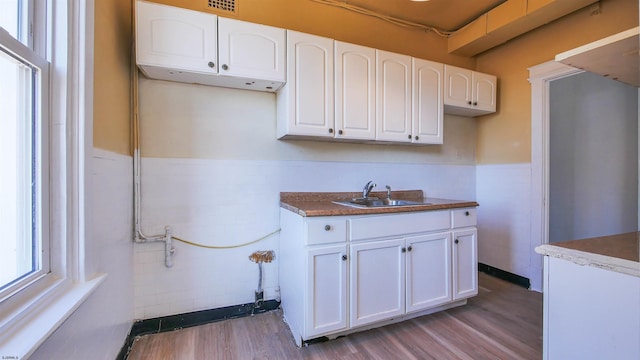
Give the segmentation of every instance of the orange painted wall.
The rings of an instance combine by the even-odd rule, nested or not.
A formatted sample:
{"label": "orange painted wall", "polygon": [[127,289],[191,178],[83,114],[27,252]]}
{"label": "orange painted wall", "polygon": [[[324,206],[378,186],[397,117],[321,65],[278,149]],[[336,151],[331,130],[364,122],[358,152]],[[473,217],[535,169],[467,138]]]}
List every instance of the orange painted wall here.
{"label": "orange painted wall", "polygon": [[94,147],[100,148],[122,154],[131,154],[130,137],[130,105],[131,93],[130,89],[131,77],[130,62],[131,52],[131,28],[132,6],[131,0],[95,0],[94,59]]}
{"label": "orange painted wall", "polygon": [[592,15],[590,6],[523,35],[507,43],[481,54],[476,57],[476,70],[497,75],[499,81],[498,112],[478,118],[476,160],[479,164],[527,163],[531,161],[531,95],[528,68],[554,59],[555,55],[565,51],[628,29],[638,25],[638,0],[601,0],[601,14]]}

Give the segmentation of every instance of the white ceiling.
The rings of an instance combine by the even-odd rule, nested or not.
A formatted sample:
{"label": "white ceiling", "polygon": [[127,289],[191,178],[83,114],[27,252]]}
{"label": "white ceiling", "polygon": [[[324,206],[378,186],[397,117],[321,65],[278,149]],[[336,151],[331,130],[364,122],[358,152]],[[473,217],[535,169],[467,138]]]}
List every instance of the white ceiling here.
{"label": "white ceiling", "polygon": [[339,0],[340,2],[380,13],[389,16],[429,26],[435,27],[441,30],[450,31],[457,30],[470,22],[482,14],[505,2],[507,0],[438,0],[422,1],[418,2],[409,0]]}

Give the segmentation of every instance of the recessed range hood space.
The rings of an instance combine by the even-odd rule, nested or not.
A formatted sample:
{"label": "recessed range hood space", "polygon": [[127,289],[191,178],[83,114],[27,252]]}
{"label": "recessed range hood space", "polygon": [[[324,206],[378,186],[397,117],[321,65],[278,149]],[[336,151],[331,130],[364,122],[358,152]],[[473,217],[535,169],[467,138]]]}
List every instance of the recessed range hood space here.
{"label": "recessed range hood space", "polygon": [[640,27],[636,27],[605,38],[556,55],[555,60],[562,63],[594,73],[617,80],[636,87],[640,87]]}

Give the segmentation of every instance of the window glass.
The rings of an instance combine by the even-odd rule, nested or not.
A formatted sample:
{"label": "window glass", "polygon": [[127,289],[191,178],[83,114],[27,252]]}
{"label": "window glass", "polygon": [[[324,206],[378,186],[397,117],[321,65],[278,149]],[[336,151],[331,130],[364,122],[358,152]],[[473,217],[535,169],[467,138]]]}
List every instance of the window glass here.
{"label": "window glass", "polygon": [[38,219],[37,189],[39,184],[38,173],[39,166],[36,156],[37,141],[34,111],[37,105],[34,93],[37,72],[25,61],[9,54],[0,46],[0,120],[0,166],[2,170],[0,178],[0,290],[12,285],[28,275],[41,270],[39,254],[40,243],[36,227]]}
{"label": "window glass", "polygon": [[22,42],[23,44],[28,45],[28,0],[0,0],[0,20],[0,26],[12,36]]}

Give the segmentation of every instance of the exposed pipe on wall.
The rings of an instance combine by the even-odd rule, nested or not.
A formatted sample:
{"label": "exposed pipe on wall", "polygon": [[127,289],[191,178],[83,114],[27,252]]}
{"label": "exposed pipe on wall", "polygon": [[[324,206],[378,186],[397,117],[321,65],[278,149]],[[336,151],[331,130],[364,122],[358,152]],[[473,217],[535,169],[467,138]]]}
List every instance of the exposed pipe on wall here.
{"label": "exposed pipe on wall", "polygon": [[160,242],[164,242],[165,246],[165,266],[169,268],[173,266],[173,261],[172,257],[175,252],[172,243],[172,230],[170,226],[165,226],[165,233],[161,235],[146,236],[142,231],[141,224],[141,195],[140,152],[138,108],[138,81],[139,71],[136,65],[136,41],[135,37],[136,15],[136,0],[132,0],[132,14],[131,53],[131,108],[132,128],[131,145],[133,152],[134,202],[134,243]]}
{"label": "exposed pipe on wall", "polygon": [[394,17],[361,7],[349,4],[345,2],[336,0],[310,0],[322,4],[341,8],[364,15],[374,17],[379,19],[401,27],[418,30],[426,31],[430,31],[442,37],[448,37],[456,31],[449,31],[431,26],[418,23]]}

